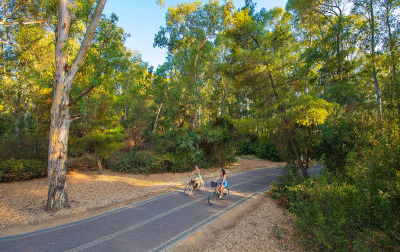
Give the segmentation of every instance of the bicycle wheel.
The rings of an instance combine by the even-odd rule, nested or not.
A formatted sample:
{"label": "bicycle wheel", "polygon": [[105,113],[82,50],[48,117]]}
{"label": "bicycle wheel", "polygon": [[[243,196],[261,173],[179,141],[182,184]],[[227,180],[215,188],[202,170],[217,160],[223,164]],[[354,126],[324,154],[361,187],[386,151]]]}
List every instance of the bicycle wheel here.
{"label": "bicycle wheel", "polygon": [[184,191],[186,195],[190,195],[192,193],[193,187],[192,182],[190,182],[185,186]]}
{"label": "bicycle wheel", "polygon": [[203,190],[204,188],[204,181],[202,181],[202,183],[198,185],[197,189],[199,190]]}
{"label": "bicycle wheel", "polygon": [[229,196],[229,187],[228,189],[227,187],[223,189],[222,195],[222,199],[226,200]]}
{"label": "bicycle wheel", "polygon": [[217,197],[217,193],[215,191],[211,193],[208,198],[208,202],[210,205],[214,205],[216,201]]}

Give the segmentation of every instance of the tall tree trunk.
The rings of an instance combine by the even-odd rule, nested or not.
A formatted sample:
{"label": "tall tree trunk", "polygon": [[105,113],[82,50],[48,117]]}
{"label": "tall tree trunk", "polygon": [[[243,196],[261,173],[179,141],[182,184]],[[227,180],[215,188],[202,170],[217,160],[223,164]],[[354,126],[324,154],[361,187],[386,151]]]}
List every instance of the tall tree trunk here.
{"label": "tall tree trunk", "polygon": [[198,102],[198,91],[197,78],[197,74],[194,74],[194,82],[196,86],[195,101],[195,106],[193,110],[192,123],[192,130],[194,131],[196,124],[196,117]]}
{"label": "tall tree trunk", "polygon": [[161,103],[159,107],[159,109],[157,113],[155,121],[153,127],[152,133],[154,133],[156,126],[157,121],[159,116],[159,114],[163,105],[163,103]]}
{"label": "tall tree trunk", "polygon": [[380,124],[382,121],[382,112],[381,97],[378,80],[377,77],[376,63],[375,54],[375,42],[374,17],[373,4],[373,0],[370,0],[370,4],[371,26],[371,52],[373,67],[373,75],[375,86],[376,95],[377,97],[378,113]]}
{"label": "tall tree trunk", "polygon": [[[33,151],[34,158],[35,157],[39,156],[38,155],[39,140],[37,137],[34,142]],[[39,123],[39,120],[37,116],[35,119],[35,128],[37,128]]]}
{"label": "tall tree trunk", "polygon": [[[222,104],[221,108],[222,106],[221,111],[221,115],[224,116],[225,116],[225,94],[224,90],[225,92],[223,85],[222,86],[222,93],[221,102],[222,102],[221,106]],[[223,76],[222,78],[222,85],[223,83]]]}
{"label": "tall tree trunk", "polygon": [[340,13],[338,23],[339,28],[338,26],[337,39],[337,43],[336,48],[337,46],[337,52],[338,68],[337,72],[339,76],[341,82],[342,80],[342,67],[341,56],[340,45],[341,39],[340,35],[342,27],[341,28],[342,16],[341,10]]}
{"label": "tall tree trunk", "polygon": [[201,107],[199,104],[198,109],[198,120],[197,118],[198,124],[199,129],[201,125]]}
{"label": "tall tree trunk", "polygon": [[69,0],[59,0],[57,27],[55,33],[55,63],[56,67],[53,85],[53,97],[51,113],[51,118],[49,140],[48,165],[48,178],[49,186],[46,210],[58,210],[64,207],[66,208],[70,207],[66,190],[67,154],[69,126],[72,121],[81,116],[71,116],[69,108],[71,106],[69,102],[69,96],[73,81],[86,55],[92,41],[94,33],[104,7],[106,0],[97,0],[97,5],[87,30],[86,34],[76,58],[70,67],[68,64],[68,56],[65,46],[68,41],[68,35],[70,27],[75,17],[69,13]]}
{"label": "tall tree trunk", "polygon": [[20,121],[19,114],[16,114],[15,117],[15,125],[14,130],[16,138],[15,147],[17,149],[19,148],[20,140],[20,126],[19,128]]}
{"label": "tall tree trunk", "polygon": [[398,60],[396,57],[396,47],[395,40],[393,37],[390,25],[390,19],[389,21],[390,13],[389,8],[390,7],[386,6],[387,13],[385,22],[388,30],[389,40],[389,45],[391,64],[391,83],[393,87],[391,96],[394,103],[396,107],[398,114],[400,114],[400,104],[399,100],[400,96],[400,92],[399,77],[397,73],[397,67],[396,65]]}
{"label": "tall tree trunk", "polygon": [[99,175],[101,175],[103,171],[102,170],[101,159],[99,155],[97,153],[96,155],[96,159],[99,170]]}
{"label": "tall tree trunk", "polygon": [[278,107],[283,116],[284,124],[289,136],[289,138],[292,148],[297,160],[298,164],[299,167],[302,172],[304,177],[308,179],[308,175],[304,167],[296,146],[294,141],[291,129],[290,124],[286,116],[286,113],[284,108],[280,102],[279,98],[274,81],[272,74],[273,73],[269,73],[269,77],[271,82],[272,90],[273,88],[274,95],[278,103]]}
{"label": "tall tree trunk", "polygon": [[[259,115],[255,112],[256,129],[256,133],[258,136],[259,132],[258,117],[258,116]],[[254,110],[256,110],[256,98],[254,98]]]}
{"label": "tall tree trunk", "polygon": [[204,105],[202,106],[203,116],[202,114],[203,125],[205,125],[205,119],[206,121],[205,116],[205,110]]}

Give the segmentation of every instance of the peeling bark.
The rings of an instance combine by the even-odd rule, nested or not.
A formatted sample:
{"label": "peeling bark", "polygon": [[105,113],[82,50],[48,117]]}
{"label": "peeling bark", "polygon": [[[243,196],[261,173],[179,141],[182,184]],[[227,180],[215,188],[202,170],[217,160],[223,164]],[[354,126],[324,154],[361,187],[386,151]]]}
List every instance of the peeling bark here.
{"label": "peeling bark", "polygon": [[98,0],[96,8],[77,56],[70,68],[68,65],[68,55],[65,46],[68,41],[68,33],[74,17],[70,15],[69,8],[69,0],[59,0],[58,13],[58,21],[55,33],[56,40],[55,51],[55,65],[56,67],[53,84],[53,97],[51,113],[51,119],[49,141],[48,164],[48,180],[49,184],[48,197],[46,207],[46,211],[57,210],[70,207],[66,190],[67,157],[68,141],[68,135],[71,121],[72,121],[69,108],[69,96],[73,81],[77,72],[85,57],[92,40],[97,25],[104,7],[106,0]]}

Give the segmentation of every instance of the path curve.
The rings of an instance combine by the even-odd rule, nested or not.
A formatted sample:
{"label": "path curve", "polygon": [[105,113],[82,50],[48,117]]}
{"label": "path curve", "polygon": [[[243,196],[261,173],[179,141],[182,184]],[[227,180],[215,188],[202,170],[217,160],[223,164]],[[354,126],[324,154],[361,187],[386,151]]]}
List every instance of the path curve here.
{"label": "path curve", "polygon": [[227,200],[218,200],[215,205],[209,205],[207,201],[208,195],[213,191],[208,180],[206,184],[206,188],[201,191],[194,191],[191,196],[186,196],[181,189],[157,196],[147,200],[136,203],[77,221],[49,228],[21,234],[0,237],[0,251],[164,251],[176,246],[207,225],[213,223],[229,212],[269,189],[272,181],[277,179],[281,172],[276,167],[247,171],[227,176],[228,185],[231,194]]}

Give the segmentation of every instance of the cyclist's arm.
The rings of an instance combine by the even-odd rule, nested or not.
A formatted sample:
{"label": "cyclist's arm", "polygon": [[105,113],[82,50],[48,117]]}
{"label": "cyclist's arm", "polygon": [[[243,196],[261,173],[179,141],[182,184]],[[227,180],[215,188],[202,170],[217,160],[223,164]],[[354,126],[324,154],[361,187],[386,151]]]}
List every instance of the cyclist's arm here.
{"label": "cyclist's arm", "polygon": [[215,182],[220,178],[220,174],[219,177],[215,180],[213,181]]}

